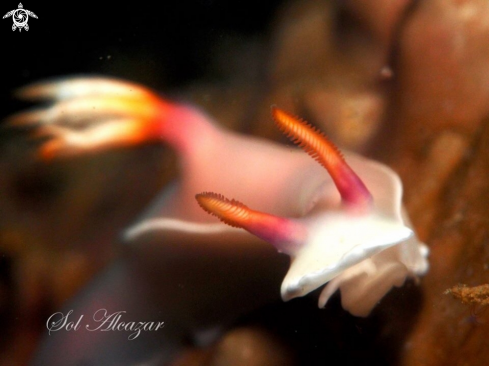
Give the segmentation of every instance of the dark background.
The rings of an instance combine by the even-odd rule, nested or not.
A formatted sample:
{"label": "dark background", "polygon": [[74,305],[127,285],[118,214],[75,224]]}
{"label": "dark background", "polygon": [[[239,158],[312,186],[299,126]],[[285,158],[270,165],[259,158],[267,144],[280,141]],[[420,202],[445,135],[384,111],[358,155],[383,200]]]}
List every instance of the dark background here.
{"label": "dark background", "polygon": [[[139,82],[158,89],[167,91],[187,85],[197,80],[214,82],[226,78],[226,60],[215,63],[216,54],[228,54],[228,48],[239,48],[250,41],[265,38],[276,10],[282,1],[194,1],[184,0],[169,2],[147,3],[134,1],[127,4],[115,3],[111,6],[94,2],[69,2],[53,4],[31,1],[23,2],[24,9],[34,12],[39,18],[29,18],[29,31],[12,31],[12,18],[2,19],[0,23],[0,38],[3,50],[2,62],[1,117],[18,108],[10,97],[11,89],[48,77],[78,74],[94,74],[115,76]],[[1,16],[18,7],[17,1],[4,1],[1,6]]]}

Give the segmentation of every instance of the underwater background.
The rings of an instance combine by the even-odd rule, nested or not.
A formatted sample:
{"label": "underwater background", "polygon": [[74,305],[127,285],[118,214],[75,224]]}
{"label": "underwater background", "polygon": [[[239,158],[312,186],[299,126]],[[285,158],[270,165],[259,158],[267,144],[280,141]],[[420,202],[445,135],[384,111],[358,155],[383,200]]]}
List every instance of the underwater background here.
{"label": "underwater background", "polygon": [[[2,82],[0,86],[0,119],[34,105],[17,99],[11,92],[27,84],[51,77],[101,75],[129,80],[159,91],[168,98],[197,105],[225,127],[247,134],[286,143],[270,122],[270,105],[276,105],[302,116],[321,129],[339,146],[382,161],[399,173],[405,186],[404,202],[419,237],[430,247],[430,272],[417,283],[409,280],[403,287],[392,289],[367,319],[352,316],[342,309],[338,293],[324,310],[317,309],[317,292],[296,301],[272,303],[239,319],[211,344],[203,348],[189,340],[185,351],[173,365],[486,365],[489,361],[489,329],[485,287],[476,301],[444,293],[460,283],[472,287],[489,283],[489,55],[489,3],[481,0],[378,1],[332,0],[241,2],[183,0],[155,5],[148,3],[103,5],[99,3],[51,4],[32,2],[22,4],[39,17],[29,19],[29,31],[12,30],[12,18],[0,21],[0,38],[2,46]],[[46,337],[46,321],[117,257],[120,234],[177,174],[174,151],[154,144],[43,164],[36,160],[33,153],[40,142],[28,130],[2,127],[0,137],[0,365],[24,365],[30,361],[42,337]],[[18,7],[17,3],[3,2],[0,14]]]}

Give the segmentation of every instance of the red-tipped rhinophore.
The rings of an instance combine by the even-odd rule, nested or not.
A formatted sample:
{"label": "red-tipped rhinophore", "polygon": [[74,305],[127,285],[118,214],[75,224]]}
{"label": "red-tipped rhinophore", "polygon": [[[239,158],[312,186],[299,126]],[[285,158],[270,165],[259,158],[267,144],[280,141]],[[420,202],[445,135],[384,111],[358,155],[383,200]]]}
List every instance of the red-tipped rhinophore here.
{"label": "red-tipped rhinophore", "polygon": [[349,166],[344,159],[338,148],[325,137],[322,132],[313,127],[306,122],[301,120],[278,108],[272,106],[272,115],[278,128],[294,142],[299,145],[302,149],[322,165],[328,171],[332,178],[341,195],[343,202],[356,207],[369,205],[372,200],[371,194],[362,181],[357,175]]}
{"label": "red-tipped rhinophore", "polygon": [[200,206],[207,212],[217,217],[223,222],[234,227],[242,228],[275,246],[281,252],[292,254],[299,248],[306,238],[306,230],[300,223],[284,218],[253,210],[236,200],[230,200],[219,194],[208,192],[195,195]]}

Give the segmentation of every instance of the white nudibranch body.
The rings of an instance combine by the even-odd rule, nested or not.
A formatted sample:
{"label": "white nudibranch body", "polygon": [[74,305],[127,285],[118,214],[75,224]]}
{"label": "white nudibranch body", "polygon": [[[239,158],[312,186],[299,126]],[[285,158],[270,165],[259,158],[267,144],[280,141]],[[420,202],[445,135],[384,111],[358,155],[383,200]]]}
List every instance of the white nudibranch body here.
{"label": "white nudibranch body", "polygon": [[352,216],[341,213],[325,213],[313,219],[313,223],[309,225],[310,239],[292,256],[291,265],[282,285],[282,297],[287,300],[297,296],[302,296],[326,283],[344,271],[362,261],[384,250],[410,238],[413,234],[412,230],[393,220],[374,214],[368,214],[360,216]]}

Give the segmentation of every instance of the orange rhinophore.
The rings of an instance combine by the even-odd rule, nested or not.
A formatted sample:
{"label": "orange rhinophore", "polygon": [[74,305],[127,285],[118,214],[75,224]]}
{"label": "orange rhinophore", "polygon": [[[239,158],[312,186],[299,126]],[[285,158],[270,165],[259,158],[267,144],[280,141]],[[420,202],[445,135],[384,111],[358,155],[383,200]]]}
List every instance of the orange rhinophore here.
{"label": "orange rhinophore", "polygon": [[306,237],[306,229],[298,222],[294,220],[280,217],[250,209],[239,201],[226,199],[223,195],[210,192],[204,192],[195,196],[200,206],[207,212],[217,217],[223,222],[233,227],[242,228],[275,246],[278,251],[289,254],[293,254],[303,243]]}
{"label": "orange rhinophore", "polygon": [[332,143],[318,130],[307,123],[276,107],[272,107],[272,115],[276,124],[280,130],[303,149],[308,154],[317,161],[328,171],[340,193],[343,201],[355,207],[369,205],[372,200],[371,194],[361,180],[345,161],[341,153],[336,146]]}

